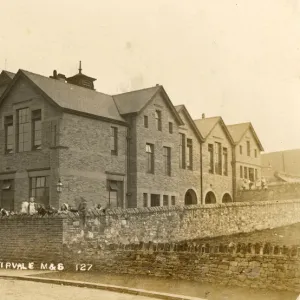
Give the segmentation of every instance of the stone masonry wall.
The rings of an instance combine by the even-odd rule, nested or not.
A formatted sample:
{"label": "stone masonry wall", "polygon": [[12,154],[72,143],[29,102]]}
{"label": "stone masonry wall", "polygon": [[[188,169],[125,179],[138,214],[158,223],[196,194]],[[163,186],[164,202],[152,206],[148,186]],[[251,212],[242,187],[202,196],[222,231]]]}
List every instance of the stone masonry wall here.
{"label": "stone masonry wall", "polygon": [[88,241],[80,244],[73,244],[65,248],[64,260],[70,264],[75,262],[93,264],[93,269],[107,273],[143,275],[165,277],[221,284],[225,285],[244,286],[256,288],[267,288],[300,292],[300,247],[283,247],[267,244],[248,244],[211,246],[207,244],[160,244],[146,243],[123,245],[112,245],[102,248]]}
{"label": "stone masonry wall", "polygon": [[[249,232],[264,229],[278,227],[300,222],[300,200],[289,200],[285,201],[269,201],[250,203],[238,203],[220,204],[200,206],[135,208],[123,210],[119,209],[112,210],[99,214],[95,211],[91,212],[87,220],[87,229],[93,237],[93,239],[101,243],[126,244],[144,242],[155,242],[160,243],[173,242],[177,242],[208,237],[214,237],[242,232]],[[68,218],[64,235],[64,241],[66,242],[74,238],[74,234],[80,235],[81,230],[77,223]]]}
{"label": "stone masonry wall", "polygon": [[238,191],[236,201],[243,201],[247,202],[252,201],[263,201],[267,200],[271,201],[283,199],[299,199],[300,197],[300,184],[298,183],[283,183],[285,184],[280,184],[272,186],[269,186],[267,190],[252,190]]}

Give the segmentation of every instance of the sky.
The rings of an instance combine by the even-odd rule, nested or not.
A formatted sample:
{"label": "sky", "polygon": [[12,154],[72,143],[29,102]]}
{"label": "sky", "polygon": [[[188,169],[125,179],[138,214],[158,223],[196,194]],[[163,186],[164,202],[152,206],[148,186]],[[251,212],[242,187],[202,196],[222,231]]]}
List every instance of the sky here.
{"label": "sky", "polygon": [[81,59],[83,73],[98,79],[95,83],[96,89],[104,93],[113,94],[162,84],[174,105],[185,104],[193,119],[199,119],[204,112],[206,117],[221,116],[227,125],[251,121],[266,152],[300,148],[300,0],[161,0],[112,0],[108,1],[90,0],[81,1],[71,0],[53,0],[49,1],[33,0],[22,1],[12,0],[5,0],[1,2],[0,19],[0,67],[16,73],[19,68],[47,76],[52,75],[54,69],[68,77],[78,72],[78,64]]}

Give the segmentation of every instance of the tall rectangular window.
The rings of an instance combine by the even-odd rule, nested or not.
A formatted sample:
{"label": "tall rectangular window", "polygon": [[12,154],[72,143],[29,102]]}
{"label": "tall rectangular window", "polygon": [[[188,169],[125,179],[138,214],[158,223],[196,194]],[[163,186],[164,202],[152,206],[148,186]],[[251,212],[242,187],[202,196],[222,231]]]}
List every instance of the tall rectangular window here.
{"label": "tall rectangular window", "polygon": [[255,169],[255,180],[259,179],[258,178],[258,171],[259,170]]}
{"label": "tall rectangular window", "polygon": [[193,168],[193,148],[192,139],[187,139],[187,169],[192,170]]}
{"label": "tall rectangular window", "polygon": [[171,148],[169,147],[163,147],[164,164],[164,174],[170,176],[171,176]]}
{"label": "tall rectangular window", "polygon": [[243,168],[244,167],[240,166],[240,178],[243,178]]}
{"label": "tall rectangular window", "polygon": [[169,199],[168,195],[163,195],[163,206],[169,206]]}
{"label": "tall rectangular window", "polygon": [[169,133],[172,134],[173,132],[173,123],[171,122],[169,122]]}
{"label": "tall rectangular window", "polygon": [[241,156],[243,153],[243,149],[241,145],[239,146],[240,154]]}
{"label": "tall rectangular window", "polygon": [[215,170],[216,174],[222,175],[222,155],[221,150],[222,148],[221,143],[217,142],[215,144]]}
{"label": "tall rectangular window", "polygon": [[148,128],[148,116],[145,115],[144,118],[144,127],[147,128]]}
{"label": "tall rectangular window", "polygon": [[41,124],[42,126],[41,119],[41,109],[32,111],[32,146],[33,150],[40,150],[42,147],[42,129]]}
{"label": "tall rectangular window", "polygon": [[18,152],[30,151],[31,150],[30,139],[30,125],[29,112],[29,108],[25,108],[23,109],[19,109],[17,112],[17,138]]}
{"label": "tall rectangular window", "polygon": [[5,138],[5,153],[8,154],[13,153],[13,116],[6,116],[4,120]]}
{"label": "tall rectangular window", "polygon": [[254,175],[255,177],[254,170],[253,168],[249,168],[249,180],[252,182],[254,182],[255,179]]}
{"label": "tall rectangular window", "polygon": [[250,142],[251,141],[247,141],[247,155],[250,156],[251,155]]}
{"label": "tall rectangular window", "polygon": [[228,152],[227,148],[223,148],[223,174],[226,176],[228,176]]}
{"label": "tall rectangular window", "polygon": [[246,167],[244,167],[244,178],[247,179],[248,179],[248,168]]}
{"label": "tall rectangular window", "polygon": [[173,205],[173,207],[176,203],[176,201],[174,200],[176,200],[175,197],[176,196],[171,196],[171,205]]}
{"label": "tall rectangular window", "polygon": [[7,179],[9,180],[4,180],[0,183],[2,183],[2,187],[0,193],[1,196],[0,207],[6,209],[4,210],[13,211],[14,209],[14,180],[12,179]]}
{"label": "tall rectangular window", "polygon": [[49,204],[49,186],[48,177],[46,176],[42,176],[38,177],[31,177],[30,180],[30,196],[35,197],[36,202],[40,204],[47,205]]}
{"label": "tall rectangular window", "polygon": [[148,205],[148,194],[147,193],[143,193],[143,207],[147,207]]}
{"label": "tall rectangular window", "polygon": [[118,128],[116,127],[111,127],[111,141],[110,139],[111,147],[111,154],[113,155],[117,155],[118,153]]}
{"label": "tall rectangular window", "polygon": [[209,160],[209,173],[213,174],[214,172],[214,148],[213,144],[208,144],[208,148]]}
{"label": "tall rectangular window", "polygon": [[180,140],[179,151],[179,164],[180,168],[185,169],[186,165],[185,156],[185,135],[181,133],[179,135]]}
{"label": "tall rectangular window", "polygon": [[255,158],[257,158],[257,148],[256,150],[255,148],[254,153]]}
{"label": "tall rectangular window", "polygon": [[154,145],[152,144],[146,144],[146,148],[147,162],[147,173],[154,173]]}
{"label": "tall rectangular window", "polygon": [[161,115],[161,111],[157,110],[155,112],[156,126],[157,130],[161,131],[162,129],[162,122]]}
{"label": "tall rectangular window", "polygon": [[59,138],[58,120],[51,121],[51,125],[50,123],[51,129],[51,147],[56,147],[59,143],[58,137]]}
{"label": "tall rectangular window", "polygon": [[123,205],[123,181],[109,180],[107,181],[108,199],[108,204],[110,208],[117,207],[122,207]]}
{"label": "tall rectangular window", "polygon": [[151,194],[150,203],[151,207],[160,206],[160,195],[158,194]]}

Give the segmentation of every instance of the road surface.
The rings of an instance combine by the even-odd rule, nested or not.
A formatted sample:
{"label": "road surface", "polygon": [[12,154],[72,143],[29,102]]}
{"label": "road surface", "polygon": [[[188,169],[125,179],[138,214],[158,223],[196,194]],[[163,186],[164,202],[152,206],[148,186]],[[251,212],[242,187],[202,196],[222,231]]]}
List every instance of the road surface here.
{"label": "road surface", "polygon": [[0,279],[1,293],[0,299],[11,300],[30,300],[34,299],[45,300],[56,300],[60,299],[67,300],[97,300],[101,299],[110,300],[150,300],[154,298],[117,293],[106,291],[76,287],[64,286],[26,281],[13,280],[9,279]]}

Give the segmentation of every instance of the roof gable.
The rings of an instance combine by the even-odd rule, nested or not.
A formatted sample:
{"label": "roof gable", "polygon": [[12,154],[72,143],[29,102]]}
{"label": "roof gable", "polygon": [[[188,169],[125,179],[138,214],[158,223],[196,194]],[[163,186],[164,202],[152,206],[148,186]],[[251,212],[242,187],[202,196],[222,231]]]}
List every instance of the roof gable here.
{"label": "roof gable", "polygon": [[9,86],[0,99],[0,105],[13,86],[20,76],[24,77],[31,84],[41,92],[48,100],[71,113],[73,112],[82,113],[86,115],[92,115],[112,120],[120,121],[125,123],[126,122],[120,115],[112,97],[89,89],[66,83],[62,81],[46,77],[23,70],[19,70],[14,79],[9,85]]}
{"label": "roof gable", "polygon": [[253,127],[250,121],[246,123],[242,123],[229,125],[227,127],[232,137],[234,142],[236,145],[239,144],[249,129],[251,133],[252,133],[257,144],[260,150],[260,151],[264,151],[264,149]]}
{"label": "roof gable", "polygon": [[218,125],[216,124],[220,124],[222,129],[232,145],[234,144],[233,140],[223,120],[220,116],[218,116],[216,117],[206,118],[195,120],[194,121],[197,127],[204,138],[205,139],[209,138],[208,137],[216,126]]}
{"label": "roof gable", "polygon": [[204,140],[204,138],[197,127],[195,123],[192,119],[188,111],[185,106],[186,105],[177,105],[179,106],[175,106],[175,108],[179,114],[182,113],[185,115],[188,121],[194,132],[200,141],[203,142]]}
{"label": "roof gable", "polygon": [[130,92],[122,94],[114,95],[113,97],[115,101],[121,115],[129,114],[134,113],[138,114],[142,112],[154,99],[156,95],[160,94],[172,112],[175,118],[179,125],[183,125],[184,124],[166,92],[162,86],[158,85],[157,86],[144,89]]}

